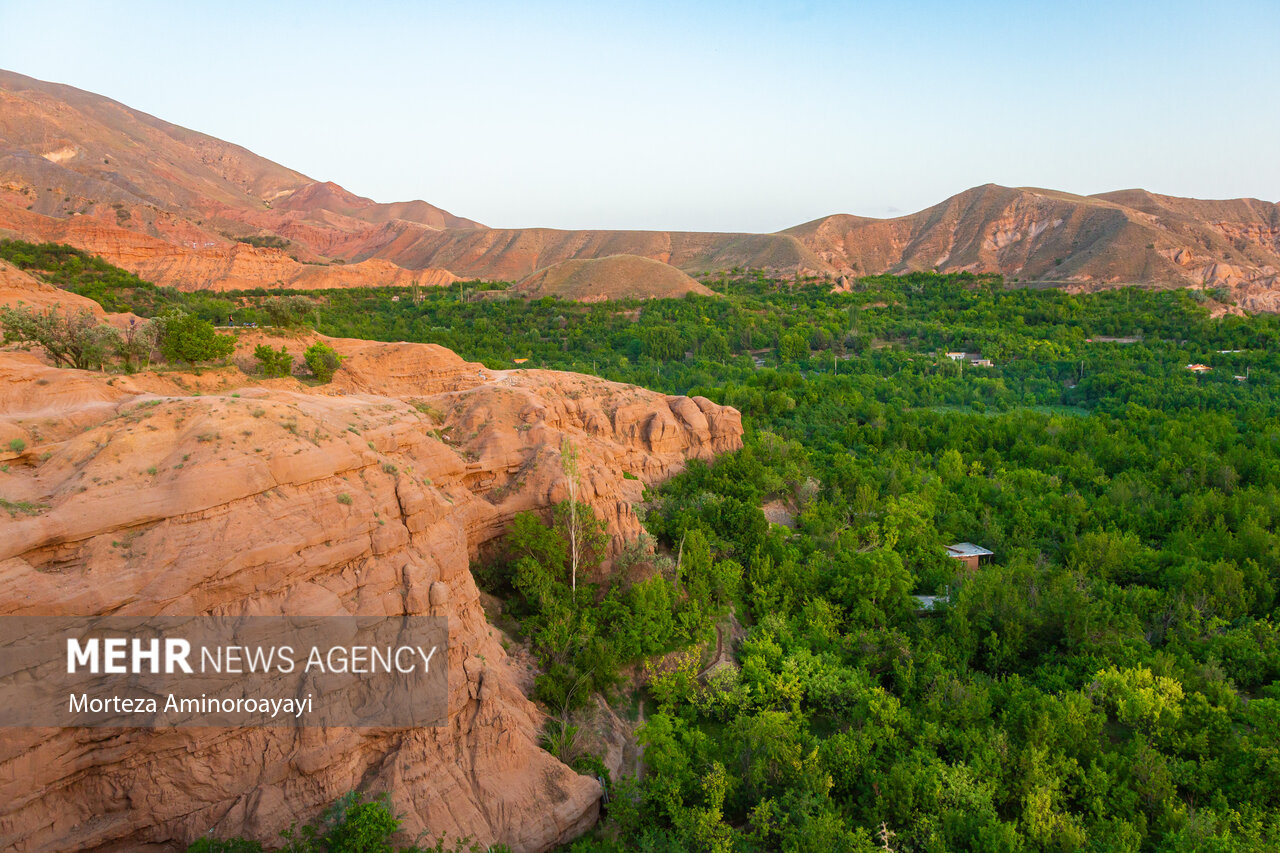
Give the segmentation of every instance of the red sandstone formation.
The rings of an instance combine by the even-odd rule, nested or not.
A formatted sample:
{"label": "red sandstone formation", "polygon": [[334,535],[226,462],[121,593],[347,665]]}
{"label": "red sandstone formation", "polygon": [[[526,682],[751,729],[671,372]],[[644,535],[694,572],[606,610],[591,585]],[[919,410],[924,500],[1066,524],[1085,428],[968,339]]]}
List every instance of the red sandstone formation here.
{"label": "red sandstone formation", "polygon": [[[0,743],[0,846],[17,851],[178,849],[205,831],[273,840],[291,821],[308,819],[342,793],[357,788],[389,791],[410,835],[424,829],[537,852],[582,833],[596,819],[599,787],[537,747],[541,714],[521,692],[496,631],[486,622],[468,560],[520,510],[545,508],[567,494],[557,450],[566,437],[580,450],[581,492],[621,538],[640,532],[632,507],[643,485],[668,477],[692,457],[705,458],[741,446],[739,414],[700,398],[670,397],[589,377],[546,371],[491,371],[436,346],[332,340],[347,359],[332,384],[312,389],[291,378],[255,381],[234,368],[185,374],[118,376],[48,367],[32,353],[0,353],[0,496],[29,509],[0,514],[0,615],[57,605],[95,613],[124,606],[179,626],[194,613],[238,614],[343,608],[365,621],[405,612],[446,612],[450,624],[448,725],[405,731],[347,729],[4,730]],[[300,352],[308,339],[272,339]],[[262,335],[241,340],[241,359]]]}

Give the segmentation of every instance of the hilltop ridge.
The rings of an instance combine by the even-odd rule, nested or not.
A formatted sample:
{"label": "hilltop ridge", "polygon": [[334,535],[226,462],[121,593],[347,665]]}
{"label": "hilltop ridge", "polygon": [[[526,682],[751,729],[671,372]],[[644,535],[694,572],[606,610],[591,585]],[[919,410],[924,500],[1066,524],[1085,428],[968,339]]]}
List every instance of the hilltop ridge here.
{"label": "hilltop ridge", "polygon": [[[692,274],[740,267],[787,275],[849,276],[929,270],[1002,274],[1012,281],[1091,289],[1131,283],[1161,286],[1226,287],[1246,309],[1280,309],[1280,205],[1256,199],[1198,200],[1129,189],[1087,196],[1047,189],[987,184],[964,191],[924,210],[887,220],[837,213],[770,234],[677,231],[490,228],[421,200],[381,203],[265,159],[239,146],[175,125],[84,90],[0,71],[0,230],[26,239],[66,241],[162,284],[186,288],[296,287],[313,288],[447,283],[458,278],[519,281],[559,263],[629,255],[654,260]],[[598,299],[605,294],[587,290],[573,298]],[[640,283],[638,296],[661,295]]]}

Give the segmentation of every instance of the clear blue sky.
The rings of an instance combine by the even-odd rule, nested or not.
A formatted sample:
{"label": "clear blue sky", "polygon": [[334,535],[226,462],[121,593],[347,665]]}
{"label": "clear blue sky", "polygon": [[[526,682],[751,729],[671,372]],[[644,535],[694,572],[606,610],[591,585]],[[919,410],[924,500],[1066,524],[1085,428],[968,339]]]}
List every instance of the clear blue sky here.
{"label": "clear blue sky", "polygon": [[1137,186],[1173,195],[1280,199],[1280,1],[1022,2],[657,3],[417,2],[368,4],[311,2],[130,3],[0,0],[0,67],[94,91],[172,121],[237,143],[290,167],[382,201],[419,197],[490,225],[771,231],[834,212],[881,216],[916,210],[975,184],[1037,185],[1084,194]]}

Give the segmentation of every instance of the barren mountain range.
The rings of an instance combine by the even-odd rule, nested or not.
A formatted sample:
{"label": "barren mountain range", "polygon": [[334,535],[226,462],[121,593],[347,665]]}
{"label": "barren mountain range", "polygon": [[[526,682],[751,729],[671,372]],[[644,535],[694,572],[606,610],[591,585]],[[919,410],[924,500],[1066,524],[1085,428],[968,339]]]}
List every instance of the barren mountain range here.
{"label": "barren mountain range", "polygon": [[[1210,201],[1169,197],[1136,189],[1086,196],[1033,188],[975,187],[920,212],[887,220],[836,214],[772,234],[488,228],[422,201],[381,204],[295,172],[230,143],[182,128],[83,90],[0,71],[0,232],[27,238],[68,242],[155,281],[190,289],[271,286],[306,288],[448,283],[457,277],[517,281],[563,261],[632,255],[655,260],[692,274],[742,267],[837,277],[922,270],[997,272],[1020,283],[1047,282],[1083,289],[1130,283],[1170,286],[1226,286],[1245,308],[1280,309],[1280,205],[1254,199]],[[648,278],[642,276],[629,291],[647,293]],[[602,298],[587,286],[584,298]]]}

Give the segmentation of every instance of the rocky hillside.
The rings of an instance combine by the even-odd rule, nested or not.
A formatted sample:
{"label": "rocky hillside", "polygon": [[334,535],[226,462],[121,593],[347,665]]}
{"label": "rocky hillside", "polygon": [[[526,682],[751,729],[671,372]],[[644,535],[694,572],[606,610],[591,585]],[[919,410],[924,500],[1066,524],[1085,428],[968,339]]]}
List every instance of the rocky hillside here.
{"label": "rocky hillside", "polygon": [[988,185],[971,189],[919,213],[886,221],[838,214],[784,231],[802,242],[828,267],[843,274],[900,273],[921,270],[996,272],[1023,282],[1054,282],[1088,288],[1125,283],[1230,287],[1248,306],[1272,310],[1280,272],[1280,205],[1249,199],[1216,202],[1175,198],[1134,190],[1085,197],[1045,190]]}
{"label": "rocky hillside", "polygon": [[[567,495],[558,450],[566,437],[579,449],[582,491],[618,538],[641,531],[632,507],[644,485],[668,477],[686,463],[741,446],[738,412],[699,398],[669,397],[589,377],[545,371],[493,372],[436,346],[332,340],[347,359],[331,385],[311,388],[291,378],[254,381],[237,369],[121,376],[51,368],[30,353],[0,352],[0,536],[0,616],[66,607],[87,616],[128,606],[179,627],[192,614],[281,613],[299,606],[346,610],[364,622],[430,612],[450,620],[448,725],[414,730],[344,729],[0,730],[0,847],[13,851],[176,850],[206,831],[268,839],[356,787],[390,792],[410,836],[424,829],[537,852],[573,837],[595,821],[600,793],[597,781],[574,773],[536,745],[541,719],[482,609],[468,560],[519,511],[546,507]],[[263,341],[300,351],[308,339],[243,338],[239,358]],[[22,283],[5,271],[15,293]]]}
{"label": "rocky hillside", "polygon": [[486,228],[422,201],[381,204],[271,162],[239,147],[177,126],[81,90],[0,71],[0,230],[30,239],[62,239],[161,284],[220,289],[264,286],[311,287],[445,283],[455,277],[516,281],[565,261],[634,254],[692,273],[743,268],[838,277],[929,270],[1000,273],[1011,279],[1088,289],[1128,283],[1228,288],[1247,309],[1280,310],[1280,206],[1259,200],[1200,201],[1131,190],[1087,196],[1030,188],[977,186],[920,212],[887,220],[835,214],[775,234]]}
{"label": "rocky hillside", "polygon": [[[237,146],[169,123],[103,97],[73,88],[0,70],[0,227],[29,239],[65,239],[142,275],[147,270],[156,283],[190,287],[327,286],[396,284],[415,277],[424,283],[441,283],[441,273],[426,271],[408,277],[388,263],[353,272],[326,264],[427,230],[480,227],[423,201],[381,205],[329,183],[318,182]],[[187,256],[180,264],[167,256],[142,265],[138,259],[155,254]],[[237,237],[268,239],[264,246],[251,246],[235,241]],[[61,231],[65,221],[85,220]],[[114,243],[128,249],[113,253]]]}
{"label": "rocky hillside", "polygon": [[378,253],[406,267],[441,267],[465,278],[520,280],[536,271],[567,260],[592,259],[624,254],[654,259],[688,272],[718,271],[737,267],[779,270],[825,270],[829,269],[796,238],[786,235],[699,232],[562,230],[539,228],[520,229],[489,229],[461,232],[452,230],[420,234],[415,240],[400,242]]}

